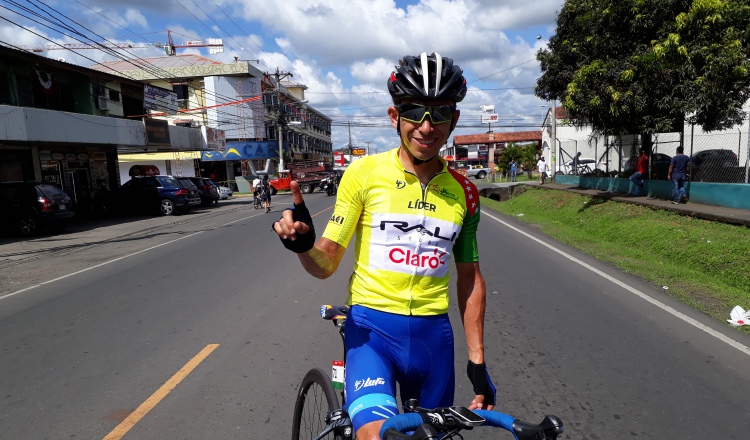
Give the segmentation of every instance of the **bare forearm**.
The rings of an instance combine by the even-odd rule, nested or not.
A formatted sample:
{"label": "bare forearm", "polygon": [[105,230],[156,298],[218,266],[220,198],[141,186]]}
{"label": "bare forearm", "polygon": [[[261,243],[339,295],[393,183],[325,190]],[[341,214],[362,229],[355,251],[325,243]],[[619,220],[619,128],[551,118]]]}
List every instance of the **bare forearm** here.
{"label": "bare forearm", "polygon": [[337,269],[345,249],[333,242],[324,238],[318,241],[314,247],[308,252],[298,254],[298,257],[305,270],[313,276],[320,279],[325,279],[331,276]]}
{"label": "bare forearm", "polygon": [[486,303],[486,290],[484,280],[477,266],[475,271],[467,271],[463,276],[459,276],[459,280],[457,285],[459,305],[467,343],[468,353],[469,359],[476,364],[484,363],[484,348],[483,337],[484,319]]}

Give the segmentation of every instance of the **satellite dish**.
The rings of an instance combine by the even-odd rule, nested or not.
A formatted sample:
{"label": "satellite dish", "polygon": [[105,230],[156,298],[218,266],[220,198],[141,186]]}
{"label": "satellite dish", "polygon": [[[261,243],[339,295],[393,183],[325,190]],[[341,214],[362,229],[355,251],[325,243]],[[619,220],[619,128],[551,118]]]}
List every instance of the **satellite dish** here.
{"label": "satellite dish", "polygon": [[64,62],[66,61],[65,58],[59,58],[58,61],[60,62]]}

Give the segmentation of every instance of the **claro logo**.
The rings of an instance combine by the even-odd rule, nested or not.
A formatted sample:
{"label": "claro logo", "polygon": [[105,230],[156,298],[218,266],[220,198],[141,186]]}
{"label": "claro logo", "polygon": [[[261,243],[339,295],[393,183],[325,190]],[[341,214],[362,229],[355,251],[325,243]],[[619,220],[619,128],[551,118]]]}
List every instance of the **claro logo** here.
{"label": "claro logo", "polygon": [[436,269],[441,265],[445,264],[443,258],[448,252],[440,252],[436,247],[432,253],[424,254],[412,253],[414,252],[397,247],[389,251],[388,256],[390,261],[396,264],[407,266],[412,266],[422,268],[427,268]]}
{"label": "claro logo", "polygon": [[380,226],[380,230],[385,230],[389,224],[396,229],[404,233],[415,231],[421,234],[440,239],[450,241],[454,241],[457,234],[454,232],[451,237],[446,237],[440,236],[441,227],[435,227],[433,231],[429,230],[420,224],[412,226],[407,221],[381,221]]}

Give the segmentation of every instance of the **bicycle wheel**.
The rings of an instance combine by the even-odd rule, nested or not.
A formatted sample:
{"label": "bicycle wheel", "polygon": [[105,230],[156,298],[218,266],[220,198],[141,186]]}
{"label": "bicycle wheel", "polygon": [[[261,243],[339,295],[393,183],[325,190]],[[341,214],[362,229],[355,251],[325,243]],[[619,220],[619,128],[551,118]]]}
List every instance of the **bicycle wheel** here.
{"label": "bicycle wheel", "polygon": [[[326,426],[326,417],[329,412],[340,408],[339,400],[327,374],[321,368],[314,368],[307,373],[303,379],[299,388],[294,411],[292,435],[292,440],[301,440],[316,439]],[[322,438],[329,439],[341,439],[332,432]]]}

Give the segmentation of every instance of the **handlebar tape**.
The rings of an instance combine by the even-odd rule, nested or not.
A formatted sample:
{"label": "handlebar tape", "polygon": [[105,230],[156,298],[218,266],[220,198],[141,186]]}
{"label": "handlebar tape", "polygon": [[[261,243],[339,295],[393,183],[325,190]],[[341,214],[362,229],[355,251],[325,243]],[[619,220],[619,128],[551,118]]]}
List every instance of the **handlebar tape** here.
{"label": "handlebar tape", "polygon": [[388,429],[393,429],[402,433],[406,431],[415,430],[420,424],[424,423],[422,416],[418,413],[406,413],[404,414],[399,414],[386,420],[382,426],[379,434],[380,438],[385,438],[385,434]]}
{"label": "handlebar tape", "polygon": [[499,427],[507,430],[513,433],[513,423],[517,420],[513,417],[507,414],[489,410],[472,410],[473,412],[482,417],[486,420],[483,426],[488,426]]}
{"label": "handlebar tape", "polygon": [[[399,414],[386,420],[380,431],[380,438],[385,438],[386,430],[393,429],[401,433],[416,430],[425,421],[420,413],[407,413],[405,414]],[[494,411],[486,410],[471,410],[486,420],[482,425],[502,428],[514,434],[513,424],[516,419],[510,415]]]}

